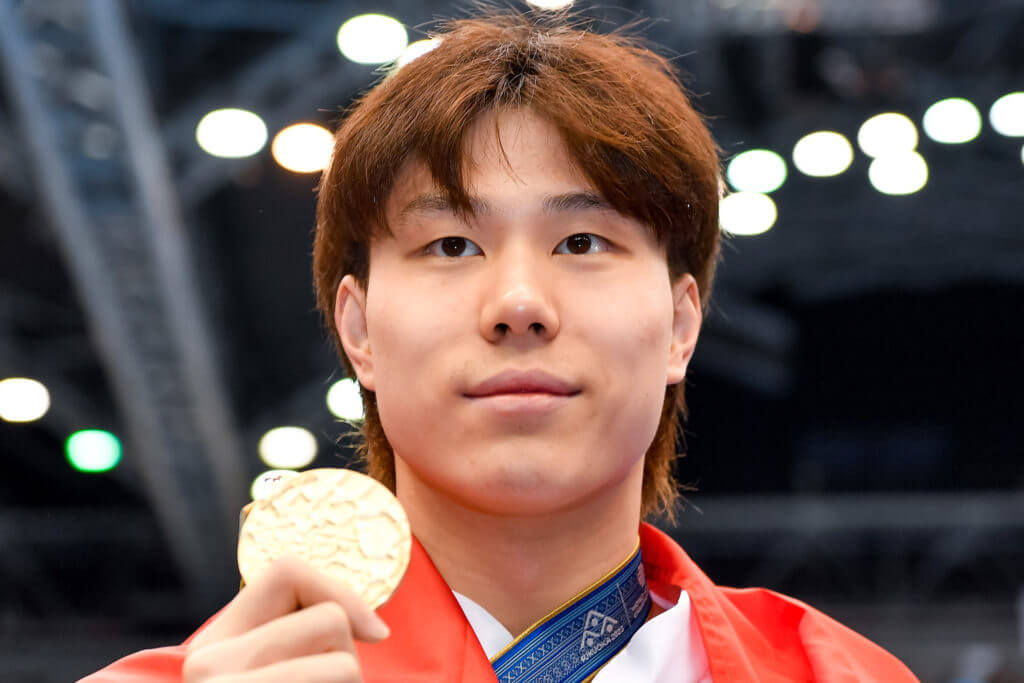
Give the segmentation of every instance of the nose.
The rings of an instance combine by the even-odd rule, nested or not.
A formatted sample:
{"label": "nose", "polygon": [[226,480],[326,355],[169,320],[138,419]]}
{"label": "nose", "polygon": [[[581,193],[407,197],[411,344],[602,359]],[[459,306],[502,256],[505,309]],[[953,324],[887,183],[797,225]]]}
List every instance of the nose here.
{"label": "nose", "polygon": [[481,310],[480,331],[483,337],[494,344],[506,338],[535,338],[547,341],[555,337],[559,329],[559,320],[551,295],[551,281],[542,264],[531,261],[528,255],[521,253],[510,253],[493,262],[493,277],[492,292]]}

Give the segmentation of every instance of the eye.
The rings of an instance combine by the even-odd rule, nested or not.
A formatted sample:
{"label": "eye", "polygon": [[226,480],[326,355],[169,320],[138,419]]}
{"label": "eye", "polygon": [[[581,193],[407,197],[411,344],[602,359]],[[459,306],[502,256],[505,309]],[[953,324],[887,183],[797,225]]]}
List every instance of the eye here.
{"label": "eye", "polygon": [[[556,253],[580,254],[593,253],[598,253],[610,250],[610,245],[607,240],[597,235],[590,233],[577,233],[563,240],[555,249]],[[565,245],[564,251],[562,246]]]}
{"label": "eye", "polygon": [[478,246],[468,239],[461,237],[450,236],[436,240],[425,247],[425,253],[450,258],[458,258],[464,256],[480,255],[482,253]]}

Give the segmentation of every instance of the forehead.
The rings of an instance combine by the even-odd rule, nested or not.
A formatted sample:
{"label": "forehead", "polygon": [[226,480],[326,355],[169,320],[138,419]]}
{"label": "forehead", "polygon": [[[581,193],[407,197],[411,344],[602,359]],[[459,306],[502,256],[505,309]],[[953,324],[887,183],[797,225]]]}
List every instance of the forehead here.
{"label": "forehead", "polygon": [[[473,197],[501,199],[502,195],[525,199],[538,192],[551,196],[572,193],[588,193],[597,197],[597,191],[572,158],[557,128],[546,120],[527,110],[506,110],[486,113],[467,129],[461,156],[462,176],[467,194]],[[386,211],[389,221],[400,219],[411,203],[418,209],[444,209],[435,199],[441,195],[425,161],[410,157],[399,170],[386,203]]]}

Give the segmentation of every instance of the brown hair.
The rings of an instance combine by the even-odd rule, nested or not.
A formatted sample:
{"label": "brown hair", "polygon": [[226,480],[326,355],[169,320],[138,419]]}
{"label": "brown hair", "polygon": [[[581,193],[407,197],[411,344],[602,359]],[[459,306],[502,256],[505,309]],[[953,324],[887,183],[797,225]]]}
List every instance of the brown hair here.
{"label": "brown hair", "polygon": [[[388,75],[356,102],[336,133],[332,162],[320,181],[313,269],[318,305],[330,329],[346,372],[354,377],[353,368],[344,353],[333,315],[337,290],[342,277],[350,272],[365,290],[369,282],[369,249],[375,236],[391,234],[383,207],[399,170],[407,160],[418,159],[430,171],[440,193],[463,215],[473,213],[464,184],[464,140],[467,130],[482,114],[501,108],[525,107],[557,126],[573,160],[615,210],[650,227],[665,248],[670,278],[692,273],[699,288],[702,309],[706,312],[719,251],[718,206],[721,174],[717,148],[700,115],[695,112],[670,62],[624,31],[600,34],[551,12],[490,11],[481,16],[449,21],[443,26],[438,47]],[[667,387],[659,427],[646,455],[642,497],[643,516],[660,513],[672,520],[680,490],[673,472],[680,413],[685,418],[684,382]],[[367,462],[369,474],[395,490],[394,454],[381,425],[373,392],[362,388],[365,411],[360,449]]]}

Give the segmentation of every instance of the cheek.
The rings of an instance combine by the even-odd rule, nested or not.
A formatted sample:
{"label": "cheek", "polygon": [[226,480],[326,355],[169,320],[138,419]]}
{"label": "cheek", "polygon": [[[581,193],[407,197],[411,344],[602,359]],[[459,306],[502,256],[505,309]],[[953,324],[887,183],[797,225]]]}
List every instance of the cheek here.
{"label": "cheek", "polygon": [[605,300],[608,307],[605,325],[594,332],[600,336],[604,359],[594,359],[602,363],[607,379],[608,400],[603,409],[609,432],[605,437],[624,452],[642,454],[652,441],[659,422],[668,378],[667,369],[672,333],[672,313],[670,292],[663,292],[654,285],[650,285],[645,296],[625,296],[621,299]]}
{"label": "cheek", "polygon": [[396,448],[403,435],[429,432],[436,421],[439,393],[447,385],[445,373],[452,371],[444,364],[450,360],[444,351],[453,347],[457,333],[454,323],[461,314],[450,305],[441,305],[437,297],[416,288],[392,288],[385,285],[371,291],[367,301],[367,327],[374,364],[377,404],[383,426]]}
{"label": "cheek", "polygon": [[438,297],[417,287],[391,287],[386,278],[380,277],[384,284],[372,290],[367,299],[367,327],[371,350],[377,360],[375,370],[378,376],[394,374],[405,376],[411,364],[415,367],[421,366],[424,360],[436,354],[438,342],[445,341],[445,336],[451,333],[452,306],[441,305]]}
{"label": "cheek", "polygon": [[[665,376],[672,332],[672,306],[670,294],[652,286],[648,289],[636,288],[624,296],[604,299],[603,324],[595,334],[600,335],[614,357],[614,367],[619,368],[621,373],[635,378],[636,382],[641,382],[653,372]],[[643,376],[634,376],[639,371]]]}

